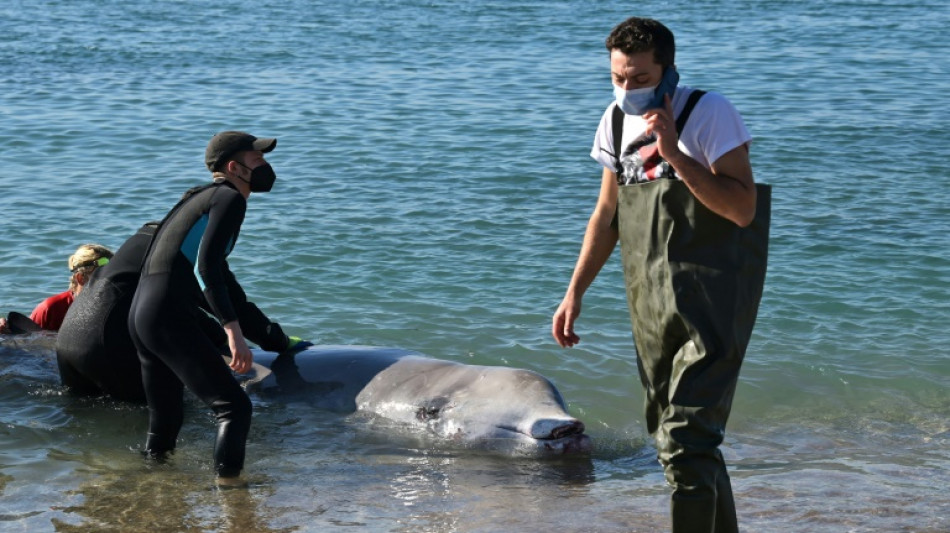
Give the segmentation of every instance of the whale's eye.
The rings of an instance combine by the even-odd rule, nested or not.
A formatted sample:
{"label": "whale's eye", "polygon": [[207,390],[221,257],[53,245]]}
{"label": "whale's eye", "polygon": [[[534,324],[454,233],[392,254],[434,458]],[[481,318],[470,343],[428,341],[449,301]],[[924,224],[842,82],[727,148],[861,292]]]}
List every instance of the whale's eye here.
{"label": "whale's eye", "polygon": [[416,412],[416,418],[421,421],[433,420],[439,418],[440,414],[443,409],[449,402],[448,398],[444,397],[439,397],[428,400],[419,407]]}
{"label": "whale's eye", "polygon": [[438,418],[440,412],[439,408],[420,407],[416,413],[416,417],[421,421],[425,421],[434,419]]}

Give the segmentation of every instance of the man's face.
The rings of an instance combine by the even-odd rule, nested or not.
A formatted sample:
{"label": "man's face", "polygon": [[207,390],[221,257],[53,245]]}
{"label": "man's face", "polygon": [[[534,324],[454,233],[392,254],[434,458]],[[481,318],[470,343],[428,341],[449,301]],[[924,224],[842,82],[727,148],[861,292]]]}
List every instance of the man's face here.
{"label": "man's face", "polygon": [[613,49],[610,54],[612,84],[625,90],[630,90],[655,86],[659,84],[663,73],[663,67],[654,61],[654,54],[653,50],[633,54],[629,56],[617,49]]}
{"label": "man's face", "polygon": [[248,151],[243,153],[243,163],[251,169],[253,169],[266,163],[266,161],[261,151]]}
{"label": "man's face", "polygon": [[240,176],[244,179],[249,179],[253,169],[266,163],[262,151],[245,151],[237,153],[234,159],[235,165],[229,168],[230,171]]}

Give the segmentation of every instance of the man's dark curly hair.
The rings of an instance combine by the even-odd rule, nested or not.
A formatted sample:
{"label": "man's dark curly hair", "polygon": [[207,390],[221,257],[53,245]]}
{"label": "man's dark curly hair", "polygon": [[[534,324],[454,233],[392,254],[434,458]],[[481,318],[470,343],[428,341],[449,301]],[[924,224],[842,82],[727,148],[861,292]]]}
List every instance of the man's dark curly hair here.
{"label": "man's dark curly hair", "polygon": [[636,17],[631,17],[615,27],[607,38],[605,44],[608,51],[618,50],[627,55],[631,55],[653,50],[655,62],[665,67],[675,64],[675,46],[674,37],[671,31],[661,23],[652,19]]}

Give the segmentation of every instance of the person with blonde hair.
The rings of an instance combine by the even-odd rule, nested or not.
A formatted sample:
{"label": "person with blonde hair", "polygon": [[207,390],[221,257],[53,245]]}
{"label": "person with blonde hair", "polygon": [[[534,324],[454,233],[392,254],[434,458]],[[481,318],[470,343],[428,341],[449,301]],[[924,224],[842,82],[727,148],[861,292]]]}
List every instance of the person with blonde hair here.
{"label": "person with blonde hair", "polygon": [[71,274],[69,290],[73,295],[78,294],[95,269],[108,263],[113,256],[111,250],[99,244],[82,244],[68,260],[68,264]]}
{"label": "person with blonde hair", "polygon": [[[53,331],[58,331],[69,308],[75,297],[82,289],[93,272],[99,267],[108,263],[114,254],[107,248],[98,244],[82,244],[68,259],[68,266],[71,273],[68,290],[49,297],[36,306],[29,318],[41,329]],[[0,333],[8,333],[12,331],[5,318],[0,318]]]}

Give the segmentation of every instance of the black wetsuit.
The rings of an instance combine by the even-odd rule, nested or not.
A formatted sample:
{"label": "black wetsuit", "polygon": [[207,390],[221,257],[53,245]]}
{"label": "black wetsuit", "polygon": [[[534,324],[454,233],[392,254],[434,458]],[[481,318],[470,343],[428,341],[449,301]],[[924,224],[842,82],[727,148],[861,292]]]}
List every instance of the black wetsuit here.
{"label": "black wetsuit", "polygon": [[[151,222],[144,225],[120,247],[108,264],[95,270],[71,306],[57,335],[56,351],[61,381],[73,394],[93,396],[109,395],[116,399],[139,403],[146,403],[139,359],[129,331],[128,318],[132,300],[140,278],[142,263],[159,222]],[[246,337],[266,350],[281,351],[288,343],[279,325],[273,323],[252,303],[246,301],[240,292],[239,320]],[[227,337],[218,322],[203,311],[196,311],[193,319],[223,354],[227,352]]]}
{"label": "black wetsuit", "polygon": [[139,278],[141,263],[157,224],[144,226],[121,246],[109,263],[97,269],[76,298],[65,318],[56,341],[57,359],[62,383],[75,393],[83,395],[109,394],[118,399],[139,402],[146,401],[141,381],[141,372],[136,351],[128,331],[128,313]]}
{"label": "black wetsuit", "polygon": [[142,366],[142,376],[150,413],[150,420],[146,451],[157,456],[173,450],[183,419],[183,385],[187,387],[214,411],[218,427],[214,456],[216,472],[222,476],[236,476],[243,467],[246,437],[251,423],[251,402],[223,360],[215,343],[191,318],[205,303],[222,325],[244,317],[254,317],[240,322],[245,335],[266,350],[279,351],[287,347],[288,339],[277,324],[272,323],[251,303],[229,269],[226,259],[236,240],[246,211],[246,200],[233,186],[226,182],[204,187],[173,208],[156,234],[142,268],[142,272],[129,317],[129,326]]}
{"label": "black wetsuit", "polygon": [[[95,270],[67,313],[57,336],[56,351],[61,381],[74,394],[95,396],[106,394],[120,400],[142,403],[146,402],[138,356],[128,329],[128,317],[131,304],[140,276],[142,263],[158,224],[153,222],[144,225],[119,248],[109,263]],[[203,312],[196,312],[193,318],[218,347],[226,348],[227,338],[219,323]]]}

